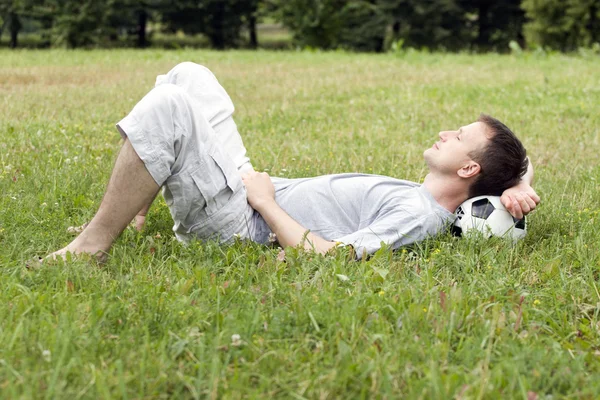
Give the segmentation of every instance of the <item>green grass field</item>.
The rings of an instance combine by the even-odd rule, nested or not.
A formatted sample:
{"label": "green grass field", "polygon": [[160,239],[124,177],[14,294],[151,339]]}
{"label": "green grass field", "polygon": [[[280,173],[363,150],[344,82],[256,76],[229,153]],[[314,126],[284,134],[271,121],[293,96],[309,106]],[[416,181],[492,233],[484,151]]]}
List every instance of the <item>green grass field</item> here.
{"label": "green grass field", "polygon": [[[401,56],[298,52],[120,51],[0,51],[0,398],[34,398],[274,398],[317,399],[352,398],[521,399],[598,398],[600,391],[600,192],[600,146],[600,59],[557,55],[483,56],[407,53]],[[25,261],[65,246],[73,237],[66,229],[89,221],[98,206],[121,140],[114,126],[153,85],[155,76],[188,59],[211,67],[237,106],[235,117],[255,166],[277,176],[296,177],[355,171],[388,175],[418,181],[426,175],[422,149],[430,147],[440,130],[468,124],[484,111],[506,122],[522,139],[536,168],[536,188],[543,201],[529,219],[529,235],[515,247],[501,240],[468,240],[444,236],[395,253],[381,251],[368,261],[348,262],[345,253],[324,257],[288,250],[285,261],[278,260],[279,249],[243,242],[228,247],[199,243],[185,247],[174,240],[168,208],[161,199],[154,204],[144,233],[129,228],[116,243],[105,265],[80,260],[29,271]]]}

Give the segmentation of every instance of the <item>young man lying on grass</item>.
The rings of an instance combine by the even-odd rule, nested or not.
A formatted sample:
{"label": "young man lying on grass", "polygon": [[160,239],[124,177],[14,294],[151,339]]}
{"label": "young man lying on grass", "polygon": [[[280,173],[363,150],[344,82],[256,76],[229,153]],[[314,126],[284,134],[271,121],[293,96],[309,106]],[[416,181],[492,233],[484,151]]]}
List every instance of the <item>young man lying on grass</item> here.
{"label": "young man lying on grass", "polygon": [[237,236],[266,244],[272,232],[282,247],[302,245],[307,249],[323,254],[339,244],[352,246],[358,258],[376,252],[384,242],[394,249],[438,234],[454,219],[453,212],[467,198],[482,195],[502,195],[502,202],[515,218],[521,218],[536,207],[540,200],[531,186],[533,170],[522,144],[506,126],[492,117],[481,115],[479,120],[457,130],[440,132],[438,141],[423,153],[430,170],[422,184],[382,176],[351,173],[296,179],[271,178],[268,174],[254,171],[232,116],[234,107],[229,96],[209,70],[190,62],[179,64],[166,75],[158,76],[156,85],[116,127],[125,140],[117,159],[99,210],[80,235],[64,248],[51,254],[49,258],[63,257],[67,253],[89,253],[103,260],[115,240],[134,218],[138,229],[143,227],[146,214],[160,188],[174,220],[173,229],[179,241],[217,239],[225,243]]}

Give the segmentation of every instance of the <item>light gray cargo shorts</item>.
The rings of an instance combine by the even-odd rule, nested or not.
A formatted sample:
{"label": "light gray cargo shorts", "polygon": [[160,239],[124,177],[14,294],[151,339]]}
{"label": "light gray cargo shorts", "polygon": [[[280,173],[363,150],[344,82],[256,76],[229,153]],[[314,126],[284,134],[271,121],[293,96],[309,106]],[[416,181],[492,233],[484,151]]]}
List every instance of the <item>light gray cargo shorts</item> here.
{"label": "light gray cargo shorts", "polygon": [[157,79],[157,86],[147,94],[117,126],[123,138],[128,138],[136,152],[157,184],[162,187],[162,192],[174,221],[173,229],[178,239],[186,242],[194,238],[203,240],[214,239],[224,242],[230,242],[236,234],[243,238],[252,238],[254,230],[253,217],[254,211],[247,202],[246,191],[241,178],[241,173],[252,169],[240,136],[232,119],[233,105],[229,97],[208,69],[193,63],[183,63]]}

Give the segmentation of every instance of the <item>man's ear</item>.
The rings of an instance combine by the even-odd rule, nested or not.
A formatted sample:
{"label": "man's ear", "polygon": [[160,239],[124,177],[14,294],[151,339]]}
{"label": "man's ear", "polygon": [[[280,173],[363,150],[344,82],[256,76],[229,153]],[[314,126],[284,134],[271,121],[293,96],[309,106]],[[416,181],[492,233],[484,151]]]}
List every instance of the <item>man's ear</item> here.
{"label": "man's ear", "polygon": [[470,160],[460,168],[457,172],[457,173],[461,178],[465,178],[465,179],[473,177],[480,173],[481,169],[480,165],[476,162],[472,160]]}

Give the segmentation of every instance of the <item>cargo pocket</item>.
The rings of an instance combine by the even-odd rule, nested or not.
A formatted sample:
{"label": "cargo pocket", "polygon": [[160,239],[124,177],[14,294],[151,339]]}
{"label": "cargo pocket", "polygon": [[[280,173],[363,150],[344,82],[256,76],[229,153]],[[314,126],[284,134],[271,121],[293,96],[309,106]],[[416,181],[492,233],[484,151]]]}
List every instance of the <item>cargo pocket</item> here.
{"label": "cargo pocket", "polygon": [[197,210],[204,209],[203,199],[201,193],[197,188],[190,175],[189,171],[183,171],[169,177],[163,186],[162,191],[165,202],[169,208],[176,227],[183,226],[189,226],[196,221],[198,217]]}
{"label": "cargo pocket", "polygon": [[216,213],[227,204],[233,195],[242,188],[243,184],[233,160],[222,152],[220,148],[216,146],[212,146],[207,152],[200,155],[200,165],[191,174],[194,181],[205,200],[206,204],[206,215],[210,216]]}

